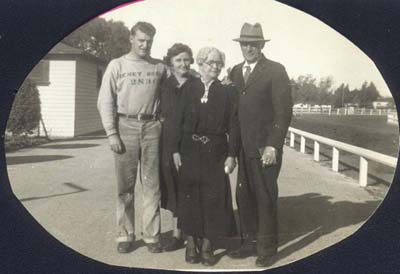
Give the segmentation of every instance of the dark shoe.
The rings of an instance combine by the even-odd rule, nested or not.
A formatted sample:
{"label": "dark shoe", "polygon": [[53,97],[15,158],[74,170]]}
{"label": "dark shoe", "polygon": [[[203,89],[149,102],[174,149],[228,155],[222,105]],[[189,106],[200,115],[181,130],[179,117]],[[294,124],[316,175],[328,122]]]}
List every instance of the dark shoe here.
{"label": "dark shoe", "polygon": [[273,265],[276,261],[276,256],[258,256],[256,260],[255,265],[258,267],[267,267]]}
{"label": "dark shoe", "polygon": [[217,259],[214,254],[212,250],[208,250],[206,251],[201,251],[201,261],[203,265],[208,266],[212,266],[216,264],[217,263]]}
{"label": "dark shoe", "polygon": [[169,242],[168,244],[164,246],[164,251],[169,252],[175,251],[184,247],[184,241],[182,239],[178,239],[175,237],[173,237]]}
{"label": "dark shoe", "polygon": [[196,264],[200,262],[199,254],[196,247],[194,248],[192,248],[186,247],[185,256],[185,261],[188,263],[192,264]]}
{"label": "dark shoe", "polygon": [[241,259],[250,257],[256,255],[256,251],[253,245],[242,245],[239,249],[231,250],[227,252],[227,254],[230,258],[235,259]]}
{"label": "dark shoe", "polygon": [[117,251],[120,253],[127,253],[131,252],[132,246],[131,242],[119,242],[117,246]]}
{"label": "dark shoe", "polygon": [[161,253],[163,249],[160,242],[155,242],[157,243],[146,243],[147,248],[150,253]]}

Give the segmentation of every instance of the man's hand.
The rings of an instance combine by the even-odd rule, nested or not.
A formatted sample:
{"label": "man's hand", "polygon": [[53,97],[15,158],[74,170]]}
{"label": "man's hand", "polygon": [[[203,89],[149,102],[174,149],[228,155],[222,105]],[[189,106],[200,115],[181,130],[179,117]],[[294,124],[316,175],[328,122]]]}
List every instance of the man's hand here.
{"label": "man's hand", "polygon": [[232,173],[234,169],[236,166],[236,161],[234,157],[229,156],[225,161],[224,165],[225,167],[225,173],[228,174]]}
{"label": "man's hand", "polygon": [[265,146],[263,153],[262,152],[261,162],[263,166],[264,167],[276,164],[277,162],[277,155],[276,150],[275,148],[271,146],[267,146],[266,148]]}
{"label": "man's hand", "polygon": [[180,166],[182,165],[180,153],[178,152],[174,153],[173,154],[173,159],[176,170],[179,171]]}
{"label": "man's hand", "polygon": [[165,69],[166,77],[169,78],[172,74],[171,70],[169,66],[165,65]]}
{"label": "man's hand", "polygon": [[230,85],[232,84],[232,80],[229,77],[231,70],[231,68],[228,68],[227,71],[227,75],[222,79],[221,83],[224,85]]}
{"label": "man's hand", "polygon": [[115,135],[111,135],[108,137],[109,143],[111,150],[117,153],[121,153],[122,151],[122,142],[120,138],[117,134],[113,134]]}

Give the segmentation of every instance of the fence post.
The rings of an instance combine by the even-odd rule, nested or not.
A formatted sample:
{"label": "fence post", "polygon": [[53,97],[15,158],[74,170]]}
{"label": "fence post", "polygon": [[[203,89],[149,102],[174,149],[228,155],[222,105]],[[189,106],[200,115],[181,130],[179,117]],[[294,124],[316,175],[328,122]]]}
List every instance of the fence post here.
{"label": "fence post", "polygon": [[338,108],[336,111],[338,116],[340,113],[340,109]]}
{"label": "fence post", "polygon": [[336,172],[340,171],[339,170],[339,150],[337,148],[333,147],[332,150],[332,170]]}
{"label": "fence post", "polygon": [[359,174],[359,182],[360,186],[365,187],[367,186],[368,180],[368,162],[365,158],[360,156]]}
{"label": "fence post", "polygon": [[292,132],[290,132],[290,147],[293,148],[294,147],[295,139],[295,134]]}
{"label": "fence post", "polygon": [[305,148],[306,140],[304,136],[301,136],[301,144],[300,151],[301,153],[305,153]]}
{"label": "fence post", "polygon": [[374,114],[373,113],[373,109],[370,110],[370,115]]}
{"label": "fence post", "polygon": [[314,141],[314,161],[319,162],[320,160],[320,156],[319,158],[320,154],[319,152],[320,150],[320,144],[316,141]]}

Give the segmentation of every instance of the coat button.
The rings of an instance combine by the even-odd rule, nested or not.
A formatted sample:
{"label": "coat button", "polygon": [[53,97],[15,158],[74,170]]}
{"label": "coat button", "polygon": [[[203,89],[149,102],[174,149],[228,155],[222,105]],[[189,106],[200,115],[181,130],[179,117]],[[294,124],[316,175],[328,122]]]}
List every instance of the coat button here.
{"label": "coat button", "polygon": [[242,91],[242,95],[245,95],[246,93],[246,91]]}

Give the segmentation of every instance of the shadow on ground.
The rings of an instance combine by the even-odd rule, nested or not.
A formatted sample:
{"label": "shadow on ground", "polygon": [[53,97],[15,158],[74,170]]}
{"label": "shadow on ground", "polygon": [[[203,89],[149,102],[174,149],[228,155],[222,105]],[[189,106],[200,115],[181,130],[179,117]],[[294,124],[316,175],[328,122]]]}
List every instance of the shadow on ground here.
{"label": "shadow on ground", "polygon": [[378,206],[380,201],[374,200],[358,203],[357,202],[343,201],[332,202],[332,197],[315,193],[308,193],[304,195],[283,197],[279,198],[279,245],[282,246],[291,242],[290,244],[281,250],[278,255],[279,259],[284,258],[304,248],[321,237],[342,228],[364,222],[370,217]]}
{"label": "shadow on ground", "polygon": [[68,192],[56,194],[40,196],[37,196],[24,198],[18,199],[22,202],[30,201],[35,200],[45,199],[63,196],[80,193],[83,192],[88,191],[88,189],[84,188],[73,183],[67,182],[62,184],[64,185],[75,190],[75,191]]}
{"label": "shadow on ground", "polygon": [[45,149],[78,149],[94,147],[99,146],[98,144],[56,144],[52,145],[43,145],[38,148]]}
{"label": "shadow on ground", "polygon": [[[280,260],[288,256],[305,248],[321,237],[331,233],[339,229],[365,222],[373,213],[381,201],[373,200],[359,203],[347,201],[341,201],[333,202],[331,196],[322,195],[318,193],[308,193],[297,196],[280,197],[278,202],[279,234],[279,247],[286,246],[277,254],[277,259]],[[224,249],[237,248],[241,245],[239,237],[233,237],[231,238],[217,241],[215,247]],[[226,254],[224,252],[219,255],[221,257]],[[332,241],[332,245],[336,243]],[[238,212],[235,212],[236,217]]]}
{"label": "shadow on ground", "polygon": [[91,140],[106,139],[107,137],[105,131],[102,130],[102,131],[93,132],[88,134],[76,136],[77,137],[55,139],[51,139],[50,142],[51,143],[63,142],[74,141],[87,140]]}
{"label": "shadow on ground", "polygon": [[22,164],[35,163],[52,161],[68,159],[68,158],[72,158],[72,156],[64,155],[34,155],[30,156],[8,156],[6,159],[6,164],[9,165],[15,165]]}

